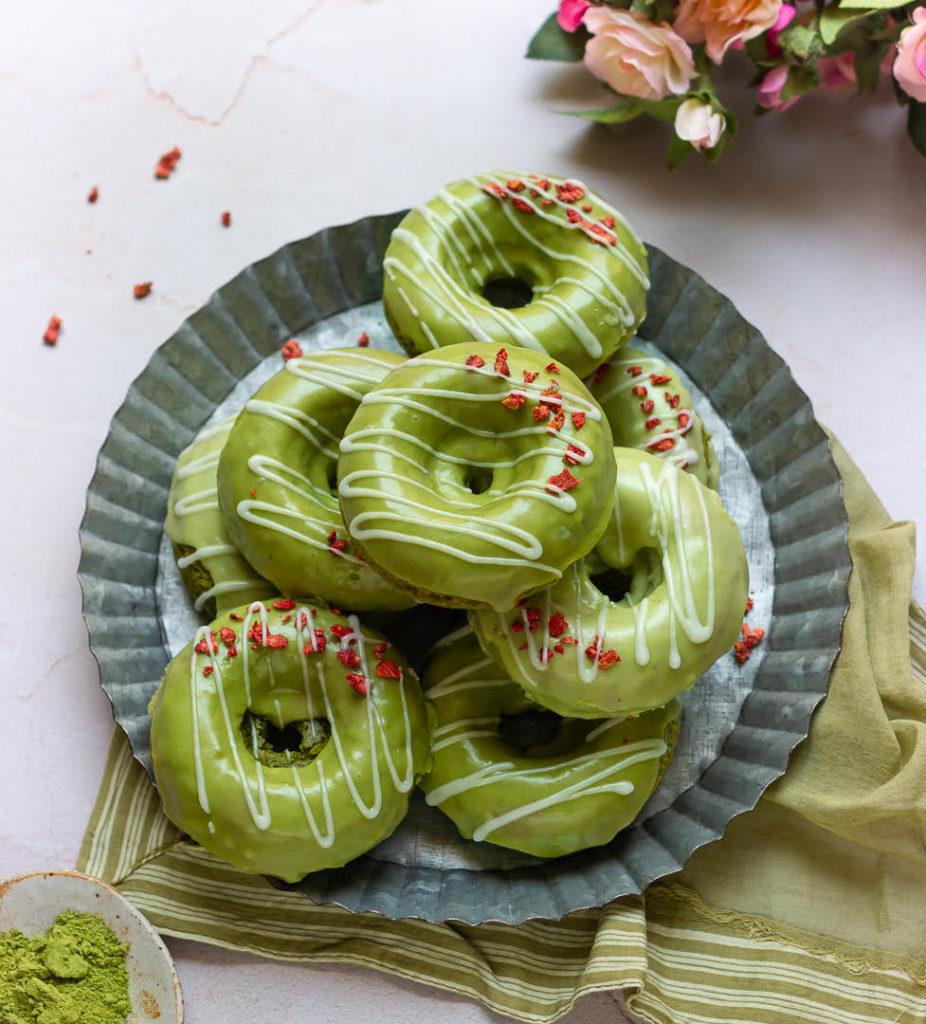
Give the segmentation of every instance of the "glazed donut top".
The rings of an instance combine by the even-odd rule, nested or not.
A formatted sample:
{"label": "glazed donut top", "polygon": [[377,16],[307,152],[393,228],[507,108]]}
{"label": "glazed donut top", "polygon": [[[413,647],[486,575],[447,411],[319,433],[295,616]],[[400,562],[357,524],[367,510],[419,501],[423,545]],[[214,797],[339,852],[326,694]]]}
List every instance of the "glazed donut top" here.
{"label": "glazed donut top", "polygon": [[613,504],[614,460],[609,425],[579,379],[537,352],[466,344],[439,349],[407,361],[364,397],[342,440],[338,490],[348,528],[375,567],[431,602],[510,609],[518,599],[558,579],[567,565],[589,550],[607,522]]}
{"label": "glazed donut top", "polygon": [[[470,340],[538,349],[563,362],[581,376],[587,375],[631,335],[644,317],[649,284],[646,249],[619,212],[577,180],[498,172],[481,174],[446,185],[428,204],[414,208],[394,231],[384,261],[384,304],[394,331],[411,352]],[[513,282],[527,291],[522,300],[493,305],[487,287],[499,282]]]}

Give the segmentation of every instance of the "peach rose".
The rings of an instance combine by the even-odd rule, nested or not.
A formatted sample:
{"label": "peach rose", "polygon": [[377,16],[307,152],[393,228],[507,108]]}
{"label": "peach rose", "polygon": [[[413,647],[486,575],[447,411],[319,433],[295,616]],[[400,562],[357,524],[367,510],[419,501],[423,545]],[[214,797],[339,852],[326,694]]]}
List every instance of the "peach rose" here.
{"label": "peach rose", "polygon": [[902,30],[897,46],[897,53],[893,66],[893,74],[900,87],[913,99],[919,102],[926,102],[926,7],[920,7],[913,11],[913,25]]}
{"label": "peach rose", "polygon": [[618,93],[643,99],[658,100],[685,93],[695,70],[690,47],[665,23],[657,25],[641,13],[603,6],[589,8],[584,17],[584,23],[593,35],[586,45],[584,61],[591,73],[605,82]]}
{"label": "peach rose", "polygon": [[726,127],[726,121],[724,115],[713,110],[711,104],[694,97],[683,102],[677,110],[674,125],[675,131],[679,138],[689,142],[695,150],[699,150],[703,148],[712,149],[717,145]]}
{"label": "peach rose", "polygon": [[721,63],[728,48],[735,44],[739,45],[774,27],[778,19],[782,0],[682,0],[674,25],[675,30],[689,43],[705,42],[708,56],[716,63]]}

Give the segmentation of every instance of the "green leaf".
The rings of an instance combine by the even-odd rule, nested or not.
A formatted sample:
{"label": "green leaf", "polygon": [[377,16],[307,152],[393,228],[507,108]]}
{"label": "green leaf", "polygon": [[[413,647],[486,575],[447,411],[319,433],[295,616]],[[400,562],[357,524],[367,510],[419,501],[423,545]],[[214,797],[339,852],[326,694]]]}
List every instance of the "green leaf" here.
{"label": "green leaf", "polygon": [[805,62],[819,54],[821,50],[820,36],[814,28],[810,26],[795,24],[780,33],[778,41],[786,56],[793,56],[798,62]]}
{"label": "green leaf", "polygon": [[790,67],[787,78],[780,94],[781,100],[785,101],[801,95],[819,86],[819,73],[815,65],[808,65],[801,67]]}
{"label": "green leaf", "polygon": [[668,166],[670,170],[675,169],[693,149],[692,145],[686,141],[673,134],[668,151]]}
{"label": "green leaf", "polygon": [[629,98],[625,98],[614,107],[595,110],[572,112],[572,115],[601,124],[618,124],[625,123],[641,115],[644,111],[641,101]]}
{"label": "green leaf", "polygon": [[820,14],[819,29],[824,44],[831,46],[843,30],[858,21],[868,17],[874,12],[869,9],[857,11],[828,7]]}
{"label": "green leaf", "polygon": [[922,103],[911,100],[909,106],[907,129],[910,138],[916,148],[922,155],[926,156],[926,103]]}
{"label": "green leaf", "polygon": [[575,62],[582,59],[586,43],[590,37],[588,30],[582,25],[575,33],[567,33],[558,25],[556,12],[549,16],[530,41],[526,54],[526,58],[545,60]]}
{"label": "green leaf", "polygon": [[868,12],[875,10],[889,10],[904,6],[911,0],[843,0],[839,5],[839,10],[864,10]]}
{"label": "green leaf", "polygon": [[880,66],[890,46],[887,42],[875,44],[868,40],[862,50],[856,50],[855,68],[857,85],[857,89],[859,93],[865,92],[872,93],[876,91],[880,78]]}
{"label": "green leaf", "polygon": [[684,97],[674,97],[664,100],[647,100],[620,96],[616,105],[608,108],[571,112],[575,116],[603,124],[619,124],[628,122],[643,114],[647,114],[655,119],[668,123],[673,123],[677,109]]}

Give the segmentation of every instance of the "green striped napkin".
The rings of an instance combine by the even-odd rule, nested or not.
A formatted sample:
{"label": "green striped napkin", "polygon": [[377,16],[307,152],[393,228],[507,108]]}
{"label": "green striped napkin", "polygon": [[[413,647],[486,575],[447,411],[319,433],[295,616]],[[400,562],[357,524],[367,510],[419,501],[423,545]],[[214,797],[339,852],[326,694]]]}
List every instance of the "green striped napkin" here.
{"label": "green striped napkin", "polygon": [[923,921],[926,842],[926,615],[909,601],[914,535],[910,524],[892,523],[840,446],[833,444],[845,487],[854,565],[843,645],[829,693],[784,779],[775,784],[752,812],[734,820],[724,838],[699,851],[681,874],[639,896],[554,921],[475,927],[408,920],[397,922],[314,904],[228,866],[181,836],[162,814],[156,794],[119,730],[113,737],[101,787],[80,853],[78,869],[114,883],[163,932],[288,961],[354,963],[468,996],[505,1015],[536,1024],[555,1021],[587,993],[620,989],[630,1012],[657,1024],[918,1024],[926,1023],[926,963]]}

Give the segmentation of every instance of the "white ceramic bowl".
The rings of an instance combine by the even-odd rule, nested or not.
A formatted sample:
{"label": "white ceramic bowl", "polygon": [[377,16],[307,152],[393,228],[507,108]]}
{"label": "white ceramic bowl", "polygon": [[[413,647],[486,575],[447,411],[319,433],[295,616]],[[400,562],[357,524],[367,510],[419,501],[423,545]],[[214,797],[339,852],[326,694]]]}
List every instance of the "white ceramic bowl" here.
{"label": "white ceramic bowl", "polygon": [[28,874],[0,883],[0,932],[15,928],[29,935],[46,931],[63,910],[94,913],[103,919],[122,942],[128,943],[127,964],[132,1011],[128,1019],[130,1024],[183,1024],[183,1005],[180,984],[168,950],[147,920],[119,893],[105,882],[76,872],[58,871]]}

